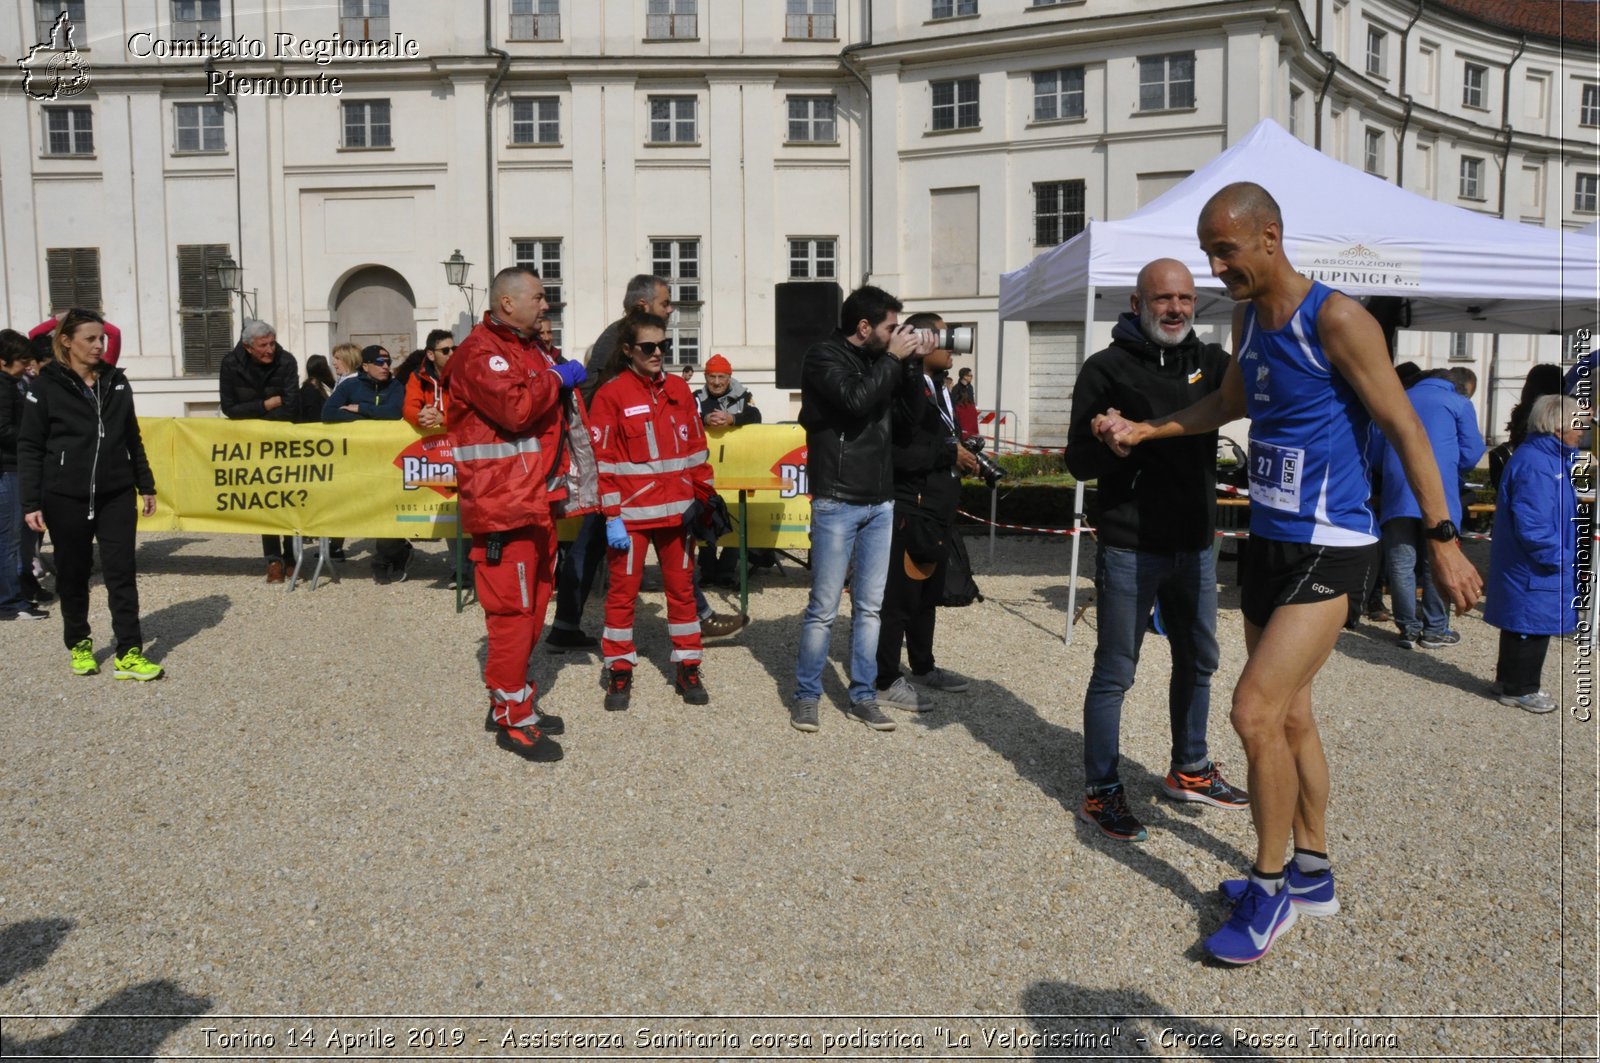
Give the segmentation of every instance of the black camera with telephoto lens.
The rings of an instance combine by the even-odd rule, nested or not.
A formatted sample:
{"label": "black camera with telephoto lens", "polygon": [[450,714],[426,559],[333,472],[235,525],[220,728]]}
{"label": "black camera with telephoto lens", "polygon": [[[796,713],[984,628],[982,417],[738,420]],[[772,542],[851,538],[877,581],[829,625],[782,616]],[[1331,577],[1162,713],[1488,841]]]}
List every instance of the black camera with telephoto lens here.
{"label": "black camera with telephoto lens", "polygon": [[979,467],[979,475],[988,487],[993,488],[1006,474],[1005,469],[983,452],[985,441],[982,437],[974,435],[961,440],[961,444],[975,457]]}

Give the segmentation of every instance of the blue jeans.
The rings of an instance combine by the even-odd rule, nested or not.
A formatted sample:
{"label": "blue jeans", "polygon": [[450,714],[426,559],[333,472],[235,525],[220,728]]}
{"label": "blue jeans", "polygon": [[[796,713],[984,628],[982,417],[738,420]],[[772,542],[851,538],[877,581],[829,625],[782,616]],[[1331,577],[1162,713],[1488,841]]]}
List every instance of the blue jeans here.
{"label": "blue jeans", "polygon": [[22,596],[20,583],[21,565],[20,547],[23,529],[19,476],[16,472],[0,473],[0,618],[9,618],[24,609],[31,608],[31,602]]}
{"label": "blue jeans", "polygon": [[796,698],[820,699],[822,673],[830,648],[831,628],[836,616],[853,556],[851,655],[849,697],[853,703],[874,699],[881,607],[886,583],[893,526],[893,503],[851,504],[828,498],[815,498],[812,503],[810,527],[812,583],[808,604],[803,616],[796,676]]}
{"label": "blue jeans", "polygon": [[1118,784],[1120,714],[1125,694],[1133,682],[1153,602],[1159,604],[1172,655],[1169,702],[1172,739],[1171,768],[1197,771],[1209,761],[1206,737],[1209,713],[1211,678],[1218,664],[1215,564],[1210,548],[1169,554],[1102,546],[1097,554],[1096,607],[1098,638],[1092,672],[1084,701],[1084,756],[1086,787],[1093,789]]}
{"label": "blue jeans", "polygon": [[[1449,629],[1447,608],[1431,577],[1431,560],[1419,518],[1396,518],[1383,523],[1382,534],[1394,619],[1400,634],[1412,636],[1444,634]],[[1421,621],[1417,618],[1416,591],[1419,582],[1423,589]]]}

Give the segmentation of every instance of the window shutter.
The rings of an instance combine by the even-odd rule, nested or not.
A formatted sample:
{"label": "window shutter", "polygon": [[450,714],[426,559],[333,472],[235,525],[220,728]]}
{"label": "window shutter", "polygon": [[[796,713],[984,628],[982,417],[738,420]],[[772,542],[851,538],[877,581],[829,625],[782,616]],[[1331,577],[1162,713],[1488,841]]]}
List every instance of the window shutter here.
{"label": "window shutter", "polygon": [[216,277],[215,268],[229,253],[228,244],[178,245],[180,328],[185,374],[214,375],[219,372],[222,359],[233,346],[233,326],[230,294],[222,289]]}
{"label": "window shutter", "polygon": [[102,308],[99,254],[98,248],[54,248],[47,250],[47,276],[52,314],[75,307],[92,310],[99,312]]}
{"label": "window shutter", "polygon": [[71,307],[74,293],[73,249],[48,249],[47,254],[47,265],[51,315]]}

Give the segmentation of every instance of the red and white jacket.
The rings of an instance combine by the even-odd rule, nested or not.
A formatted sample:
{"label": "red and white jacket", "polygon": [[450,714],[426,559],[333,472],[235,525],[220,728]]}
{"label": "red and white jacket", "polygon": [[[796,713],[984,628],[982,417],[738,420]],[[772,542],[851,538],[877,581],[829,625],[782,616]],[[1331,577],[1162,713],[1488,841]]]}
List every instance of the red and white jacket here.
{"label": "red and white jacket", "polygon": [[665,373],[649,381],[629,368],[597,390],[590,413],[590,431],[598,464],[601,507],[607,518],[620,516],[630,528],[643,529],[681,525],[684,513],[695,499],[707,500],[714,492],[708,449],[697,406],[686,383],[677,375]]}
{"label": "red and white jacket", "polygon": [[551,522],[552,483],[564,473],[568,454],[562,444],[561,379],[552,370],[553,364],[532,338],[523,338],[486,312],[482,322],[474,328],[445,366],[443,378],[451,397],[448,426],[455,464],[463,529],[469,534],[484,534]]}

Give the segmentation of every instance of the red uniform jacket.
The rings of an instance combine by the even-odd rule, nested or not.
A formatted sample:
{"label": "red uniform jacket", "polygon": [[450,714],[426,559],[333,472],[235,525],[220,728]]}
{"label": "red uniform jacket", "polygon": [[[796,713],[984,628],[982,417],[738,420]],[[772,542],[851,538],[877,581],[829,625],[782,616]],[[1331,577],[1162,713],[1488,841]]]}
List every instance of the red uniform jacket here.
{"label": "red uniform jacket", "polygon": [[444,380],[450,394],[449,431],[455,462],[463,530],[473,535],[502,531],[551,522],[550,504],[565,488],[553,496],[550,484],[565,472],[566,448],[562,446],[561,381],[533,339],[524,339],[487,313],[445,365]]}
{"label": "red uniform jacket", "polygon": [[608,517],[620,516],[630,528],[643,529],[681,525],[684,513],[696,498],[706,500],[714,493],[706,440],[696,404],[686,383],[674,373],[647,380],[629,368],[597,390],[589,420],[598,465],[602,511]]}

